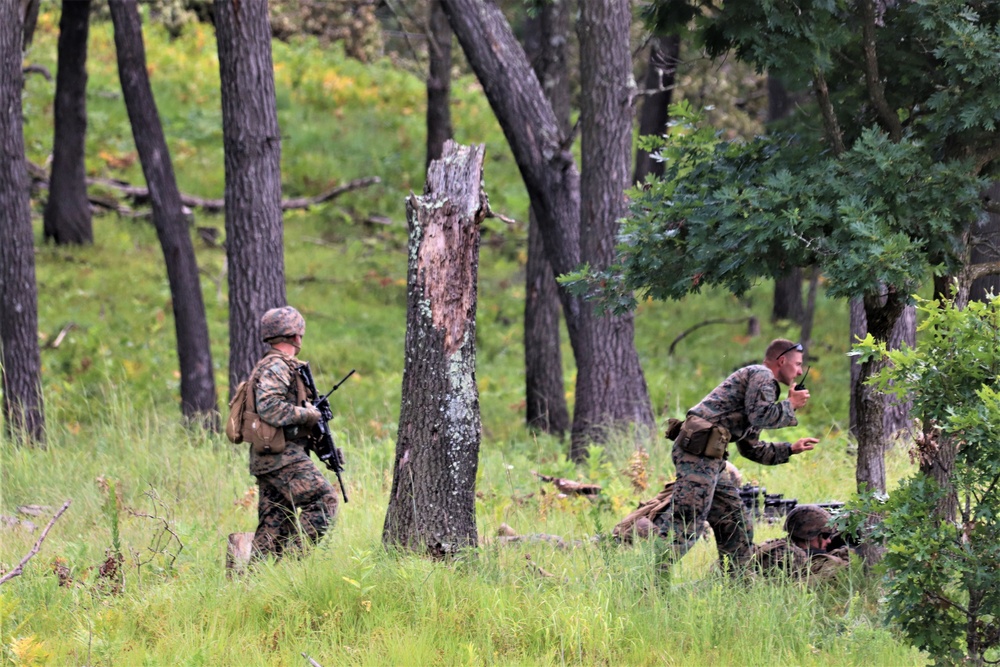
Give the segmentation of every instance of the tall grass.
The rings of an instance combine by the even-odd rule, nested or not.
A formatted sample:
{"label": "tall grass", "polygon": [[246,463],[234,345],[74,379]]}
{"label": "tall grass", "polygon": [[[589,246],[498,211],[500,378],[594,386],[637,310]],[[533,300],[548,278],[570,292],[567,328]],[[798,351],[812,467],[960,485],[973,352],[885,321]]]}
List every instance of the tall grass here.
{"label": "tall grass", "polygon": [[[0,588],[0,656],[5,663],[66,665],[300,665],[303,651],[322,664],[425,664],[910,665],[924,662],[880,618],[877,584],[856,571],[840,584],[813,590],[792,582],[731,582],[714,571],[715,545],[703,541],[663,581],[654,574],[655,543],[625,550],[595,539],[674,474],[663,439],[649,444],[649,488],[639,492],[621,472],[637,445],[624,437],[592,450],[589,464],[578,467],[565,459],[566,443],[524,429],[522,329],[524,226],[484,228],[477,331],[477,376],[484,424],[476,510],[483,547],[456,562],[438,563],[382,549],[380,537],[389,488],[400,399],[405,312],[406,236],[401,222],[404,198],[423,178],[423,83],[387,62],[364,66],[307,42],[274,47],[286,193],[311,193],[330,181],[379,174],[383,185],[312,210],[285,214],[287,297],[309,320],[302,357],[312,362],[320,384],[327,386],[353,367],[359,372],[335,396],[334,434],[348,453],[348,503],[329,537],[303,557],[260,566],[251,576],[227,580],[223,568],[226,536],[256,526],[254,480],[247,472],[246,453],[217,436],[179,425],[179,384],[169,290],[155,233],[146,220],[95,219],[95,246],[83,248],[38,247],[39,318],[49,448],[25,449],[0,434],[0,513],[12,516],[20,505],[73,503],[21,575]],[[735,367],[758,357],[771,336],[798,336],[793,324],[769,323],[770,285],[761,285],[743,299],[714,291],[678,304],[643,303],[637,314],[636,338],[657,418],[680,415]],[[847,308],[820,294],[810,387],[814,395],[798,426],[779,437],[821,436],[819,449],[774,469],[735,459],[746,477],[803,502],[844,498],[853,491],[854,458],[847,436]],[[222,161],[217,69],[211,32],[200,26],[174,42],[154,27],[145,31],[153,81],[182,188],[203,196],[222,196]],[[117,85],[110,26],[98,22],[91,33],[87,171],[142,182]],[[527,202],[500,132],[474,81],[459,80],[454,90],[459,140],[488,143],[486,183],[494,207],[524,220]],[[221,405],[227,393],[227,309],[223,250],[196,242]],[[51,89],[40,77],[31,77],[25,97],[29,156],[41,163],[51,148]],[[605,490],[598,501],[560,497],[531,471],[600,483]],[[38,537],[24,528],[0,527],[0,566],[13,567]],[[750,339],[741,325],[706,326],[667,353],[677,335],[707,318],[759,317],[764,334]],[[113,516],[124,559],[125,588],[116,594],[99,573],[113,542]],[[29,60],[54,65],[56,16],[43,14]],[[573,548],[533,541],[504,546],[489,540],[503,522],[523,534],[560,534]],[[563,355],[570,404],[576,375],[565,339]],[[383,228],[360,224],[371,212],[389,215],[396,224]],[[893,480],[910,464],[898,450],[889,459]],[[222,227],[221,218],[198,215],[197,225]],[[778,535],[778,526],[760,525],[757,539]]]}

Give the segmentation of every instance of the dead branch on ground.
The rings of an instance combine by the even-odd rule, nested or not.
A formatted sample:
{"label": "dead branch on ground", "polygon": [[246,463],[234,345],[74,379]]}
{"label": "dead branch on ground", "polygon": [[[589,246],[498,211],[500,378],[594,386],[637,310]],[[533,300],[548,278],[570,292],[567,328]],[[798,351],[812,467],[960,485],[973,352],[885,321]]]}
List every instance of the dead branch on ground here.
{"label": "dead branch on ground", "polygon": [[24,567],[31,558],[37,554],[43,541],[54,524],[70,505],[72,501],[69,498],[51,519],[30,551],[12,570],[0,577],[0,585],[22,574]]}

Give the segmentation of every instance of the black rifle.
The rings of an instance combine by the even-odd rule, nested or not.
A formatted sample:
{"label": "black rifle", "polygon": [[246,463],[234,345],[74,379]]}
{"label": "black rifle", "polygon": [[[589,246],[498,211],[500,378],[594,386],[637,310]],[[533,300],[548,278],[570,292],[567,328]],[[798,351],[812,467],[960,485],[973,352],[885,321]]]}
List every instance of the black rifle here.
{"label": "black rifle", "polygon": [[[785,499],[782,494],[768,494],[766,488],[746,483],[739,491],[740,498],[744,506],[750,513],[753,518],[763,517],[772,519],[785,516],[795,507],[799,504],[797,499]],[[826,510],[838,510],[844,506],[844,502],[828,502],[824,503],[812,503]]]}
{"label": "black rifle", "polygon": [[306,363],[298,368],[305,385],[310,395],[320,397],[310,402],[321,412],[321,417],[317,424],[316,429],[318,436],[314,436],[311,440],[310,448],[327,467],[335,473],[345,502],[349,502],[341,474],[344,470],[344,458],[342,450],[336,447],[328,423],[333,416],[328,397],[334,392],[355,373],[354,368],[324,396],[319,396],[309,365]]}

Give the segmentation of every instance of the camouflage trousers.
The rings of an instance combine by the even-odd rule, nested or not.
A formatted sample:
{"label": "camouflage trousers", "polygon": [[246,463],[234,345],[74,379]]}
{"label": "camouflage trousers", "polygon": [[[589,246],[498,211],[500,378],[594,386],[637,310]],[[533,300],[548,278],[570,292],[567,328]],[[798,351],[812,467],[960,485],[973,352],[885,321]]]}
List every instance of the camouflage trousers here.
{"label": "camouflage trousers", "polygon": [[670,507],[655,520],[661,536],[670,541],[665,557],[666,565],[682,558],[703,534],[706,521],[713,530],[721,564],[728,570],[733,565],[743,565],[750,558],[753,542],[753,527],[744,510],[737,487],[728,474],[723,475],[726,460],[705,458],[687,453],[675,445],[672,454],[677,476]]}
{"label": "camouflage trousers", "polygon": [[258,524],[253,541],[253,558],[260,558],[270,554],[280,558],[288,549],[301,550],[303,534],[312,543],[318,542],[332,525],[336,517],[339,500],[333,487],[320,472],[311,460],[306,459],[294,462],[277,470],[257,476],[259,489],[258,508]]}

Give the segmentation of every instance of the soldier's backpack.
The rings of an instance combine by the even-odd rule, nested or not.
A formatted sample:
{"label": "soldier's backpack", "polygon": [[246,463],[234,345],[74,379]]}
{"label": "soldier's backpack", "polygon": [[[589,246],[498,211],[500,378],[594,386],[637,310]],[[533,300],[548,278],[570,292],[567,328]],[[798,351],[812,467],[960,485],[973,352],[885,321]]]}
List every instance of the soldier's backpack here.
{"label": "soldier's backpack", "polygon": [[259,363],[249,378],[239,384],[229,405],[229,413],[225,430],[228,439],[236,445],[248,441],[256,454],[281,454],[285,448],[284,431],[263,421],[256,412],[254,389],[263,363]]}

